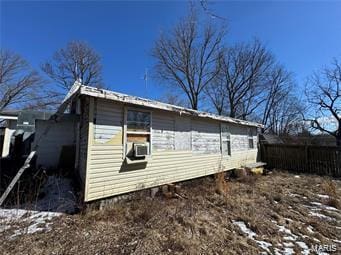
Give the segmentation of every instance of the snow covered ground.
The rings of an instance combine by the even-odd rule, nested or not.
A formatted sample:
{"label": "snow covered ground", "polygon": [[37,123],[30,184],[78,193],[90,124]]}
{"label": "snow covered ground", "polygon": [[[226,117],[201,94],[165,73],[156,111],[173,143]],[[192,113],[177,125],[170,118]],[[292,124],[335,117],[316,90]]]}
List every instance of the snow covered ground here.
{"label": "snow covered ground", "polygon": [[65,213],[74,213],[76,210],[77,201],[71,184],[71,179],[55,176],[49,176],[41,191],[42,194],[41,198],[34,203],[20,205],[18,208],[8,208],[4,209],[0,208],[0,234],[6,233],[11,240],[19,235],[37,233],[35,232],[49,231],[51,228],[51,220],[56,217],[63,215]]}
{"label": "snow covered ground", "polygon": [[[295,234],[289,229],[282,225],[279,225],[276,221],[272,220],[272,221],[278,228],[278,230],[282,237],[282,242],[275,244],[270,243],[262,240],[258,240],[257,234],[249,228],[247,227],[247,223],[240,221],[233,221],[248,238],[256,242],[259,247],[264,250],[264,254],[272,254],[268,248],[274,246],[275,255],[291,255],[296,254],[294,247],[298,247],[303,255],[314,254],[311,249],[304,240],[304,239],[308,237],[298,232]],[[324,211],[336,213],[340,215],[340,210],[336,208],[331,206],[327,206],[319,202],[312,201],[309,205],[304,206],[310,209],[309,215],[323,220],[334,221],[338,221],[334,218],[323,214]],[[308,226],[307,229],[309,233],[314,234],[315,232],[312,226]],[[304,199],[308,199],[300,195],[291,193],[289,196],[294,197],[301,197]],[[329,196],[318,194],[317,197],[327,199]],[[341,243],[341,240],[330,240],[335,244]],[[289,222],[293,222],[293,220],[288,218],[284,218]],[[315,243],[321,243],[321,240],[315,239]],[[319,255],[328,254],[324,252],[320,252]]]}
{"label": "snow covered ground", "polygon": [[51,229],[50,226],[51,225],[50,221],[55,217],[61,216],[63,214],[56,212],[36,211],[20,209],[0,209],[0,233],[6,233],[9,239],[12,239],[24,234],[32,234],[38,232],[44,231],[48,231]]}

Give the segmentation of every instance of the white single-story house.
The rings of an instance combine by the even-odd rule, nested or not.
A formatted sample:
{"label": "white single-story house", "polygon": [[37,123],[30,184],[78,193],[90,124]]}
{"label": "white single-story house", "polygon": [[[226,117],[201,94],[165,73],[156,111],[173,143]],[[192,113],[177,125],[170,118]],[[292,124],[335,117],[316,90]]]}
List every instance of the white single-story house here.
{"label": "white single-story house", "polygon": [[57,112],[61,113],[70,105],[71,112],[79,114],[79,120],[76,130],[76,160],[75,165],[84,193],[84,201],[88,202],[161,185],[187,180],[241,167],[246,164],[255,163],[257,159],[257,130],[263,126],[260,124],[216,115],[146,99],[82,85],[76,82]]}

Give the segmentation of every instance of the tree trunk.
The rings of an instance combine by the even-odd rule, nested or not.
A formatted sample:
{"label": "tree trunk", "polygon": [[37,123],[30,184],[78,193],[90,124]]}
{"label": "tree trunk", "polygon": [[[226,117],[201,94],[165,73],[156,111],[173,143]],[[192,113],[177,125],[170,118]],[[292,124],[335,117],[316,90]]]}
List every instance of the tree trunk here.
{"label": "tree trunk", "polygon": [[336,146],[341,147],[341,119],[339,119],[338,122],[338,129],[335,136],[336,140]]}

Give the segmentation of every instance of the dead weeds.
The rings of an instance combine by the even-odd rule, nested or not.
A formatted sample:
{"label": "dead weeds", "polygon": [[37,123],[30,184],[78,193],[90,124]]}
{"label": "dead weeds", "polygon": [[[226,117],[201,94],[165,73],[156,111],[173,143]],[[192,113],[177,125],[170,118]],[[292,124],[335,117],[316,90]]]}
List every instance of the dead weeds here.
{"label": "dead weeds", "polygon": [[[0,254],[258,254],[262,252],[271,253],[282,250],[289,237],[293,238],[294,251],[302,251],[295,241],[304,241],[309,247],[313,244],[329,244],[341,237],[341,216],[339,210],[328,210],[324,206],[335,206],[340,204],[341,181],[313,175],[295,175],[282,171],[275,171],[266,176],[252,177],[244,177],[237,180],[233,179],[225,183],[221,176],[215,178],[209,177],[187,182],[181,185],[180,194],[183,198],[167,199],[159,195],[153,199],[146,197],[138,197],[129,201],[122,201],[107,209],[101,211],[91,210],[84,214],[62,217],[55,220],[51,231],[44,233],[25,235],[11,241],[0,234]],[[252,238],[235,223],[244,222],[246,227],[256,235]],[[261,241],[272,244],[267,248],[261,247]],[[331,205],[329,198],[336,199]]]}

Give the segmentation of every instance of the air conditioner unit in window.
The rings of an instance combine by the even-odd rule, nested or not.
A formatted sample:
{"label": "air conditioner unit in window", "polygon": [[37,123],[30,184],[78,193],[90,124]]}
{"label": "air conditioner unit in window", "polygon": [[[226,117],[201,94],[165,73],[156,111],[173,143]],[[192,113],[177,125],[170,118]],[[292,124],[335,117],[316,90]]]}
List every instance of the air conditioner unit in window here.
{"label": "air conditioner unit in window", "polygon": [[141,144],[134,144],[134,156],[137,157],[144,157],[148,155],[149,155],[149,144],[145,143]]}

